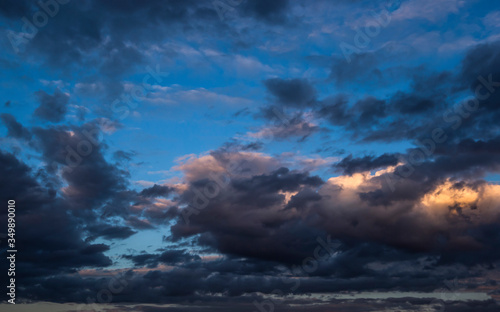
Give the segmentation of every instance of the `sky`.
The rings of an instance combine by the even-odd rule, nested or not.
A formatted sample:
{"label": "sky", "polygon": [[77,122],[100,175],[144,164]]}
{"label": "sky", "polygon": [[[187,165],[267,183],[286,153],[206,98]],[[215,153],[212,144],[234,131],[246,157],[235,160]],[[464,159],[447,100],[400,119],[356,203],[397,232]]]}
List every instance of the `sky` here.
{"label": "sky", "polygon": [[8,200],[16,201],[16,306],[9,304],[7,292],[2,295],[2,311],[128,311],[149,312],[172,311],[395,311],[499,311],[500,289],[500,82],[500,3],[483,0],[314,0],[164,0],[46,0],[38,1],[3,0],[0,5],[0,203],[1,283],[8,286]]}

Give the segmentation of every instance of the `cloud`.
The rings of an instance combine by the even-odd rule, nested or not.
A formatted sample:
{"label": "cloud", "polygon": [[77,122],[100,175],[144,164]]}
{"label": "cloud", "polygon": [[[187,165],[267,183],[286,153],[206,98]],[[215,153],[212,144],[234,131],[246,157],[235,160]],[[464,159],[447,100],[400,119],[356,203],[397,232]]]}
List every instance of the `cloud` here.
{"label": "cloud", "polygon": [[165,197],[169,195],[170,193],[174,191],[171,187],[163,185],[159,185],[155,184],[152,187],[144,189],[140,192],[140,195],[147,197]]}
{"label": "cloud", "polygon": [[383,168],[391,166],[396,166],[399,162],[398,155],[388,154],[384,154],[378,157],[372,156],[366,156],[362,158],[354,158],[351,154],[335,165],[335,168],[342,170],[343,174],[347,175],[351,175],[358,172],[365,172],[376,169]]}
{"label": "cloud", "polygon": [[56,89],[53,95],[49,95],[44,91],[37,91],[35,94],[40,104],[38,108],[34,112],[34,114],[37,118],[55,123],[62,121],[67,111],[67,106],[69,102],[69,96],[58,89]]}
{"label": "cloud", "polygon": [[461,0],[451,0],[429,1],[431,0],[419,1],[413,0],[411,1],[403,2],[399,8],[393,13],[393,18],[397,20],[420,19],[426,19],[432,22],[438,22],[453,13],[457,14],[465,2]]}
{"label": "cloud", "polygon": [[[198,249],[168,248],[155,253],[128,253],[122,257],[133,262],[137,271],[129,279],[129,289],[113,298],[118,302],[163,302],[167,300],[210,300],[210,294],[229,291],[233,297],[258,292],[267,294],[286,285],[292,285],[299,279],[301,283],[297,293],[350,290],[433,290],[439,281],[470,273],[460,265],[474,266],[495,263],[500,257],[491,247],[498,244],[495,225],[500,219],[496,200],[500,191],[497,185],[483,183],[459,183],[451,179],[439,179],[425,186],[417,180],[433,169],[399,181],[391,194],[383,179],[401,164],[370,173],[375,168],[394,164],[391,155],[365,157],[360,159],[346,158],[343,163],[352,162],[353,174],[324,180],[306,172],[281,168],[279,159],[255,152],[232,152],[217,150],[209,154],[182,159],[177,169],[185,173],[186,188],[157,185],[143,191],[149,201],[142,201],[128,194],[125,199],[135,199],[144,213],[140,218],[132,214],[138,207],[130,209],[124,220],[138,230],[149,228],[160,220],[177,220],[167,241],[171,244],[193,243]],[[29,278],[26,285],[42,285],[37,288],[27,288],[32,297],[58,301],[83,301],[106,280],[59,274],[50,277],[46,267],[45,270]],[[107,266],[111,263],[100,256],[110,248],[104,244],[88,244],[99,236],[105,239],[123,239],[135,233],[127,226],[96,222],[82,229],[72,226],[82,245],[77,251],[82,265]],[[301,264],[303,260],[314,255],[318,237],[323,238],[330,235],[337,254],[318,263],[318,268],[309,278],[304,271],[285,274],[282,265]],[[17,182],[29,196],[45,193],[40,185],[26,176],[30,168],[18,164],[19,172],[3,175],[10,179],[14,177],[25,179]],[[489,152],[496,145],[480,143],[481,148],[474,147],[475,142],[465,142],[461,148]],[[194,205],[200,209],[190,216],[188,225],[183,221],[183,211]],[[74,138],[81,129],[72,128],[75,134],[66,136],[63,130],[53,137]],[[180,198],[171,200],[153,197],[169,195],[175,189]],[[70,197],[61,197],[59,206],[74,205]],[[202,261],[207,253],[223,256],[212,260]],[[59,298],[47,293],[46,289],[57,289]],[[55,199],[42,195],[50,208]],[[65,260],[75,255],[68,251],[61,259]],[[35,265],[38,260],[29,258],[26,264]],[[41,227],[33,225],[32,233],[37,233]],[[116,197],[124,192],[109,191]],[[66,285],[65,290],[51,285]],[[384,264],[398,269],[386,270]],[[13,192],[18,199],[24,197],[20,194]],[[37,209],[37,205],[30,204],[31,209]]]}
{"label": "cloud", "polygon": [[27,140],[30,140],[31,136],[31,132],[20,123],[16,121],[15,117],[13,115],[6,113],[2,113],[4,114],[0,114],[0,118],[6,127],[7,127],[8,133],[7,135],[11,137],[16,138]]}
{"label": "cloud", "polygon": [[256,139],[265,139],[284,140],[288,139],[292,137],[299,137],[299,142],[304,140],[311,135],[319,131],[321,127],[307,120],[312,118],[305,118],[300,114],[290,118],[288,118],[282,122],[279,122],[275,125],[268,126],[264,126],[256,132],[250,132],[246,134],[249,138]]}
{"label": "cloud", "polygon": [[494,28],[498,27],[498,26],[500,23],[500,11],[495,11],[487,14],[483,19],[483,24],[486,26]]}
{"label": "cloud", "polygon": [[[68,202],[56,196],[56,191],[50,181],[40,182],[35,178],[41,174],[35,173],[25,164],[20,161],[13,155],[2,151],[0,157],[4,165],[0,167],[1,172],[0,179],[0,186],[2,190],[2,200],[6,202],[10,199],[16,199],[16,228],[18,232],[16,236],[16,243],[27,248],[22,251],[22,255],[16,263],[19,280],[19,287],[33,287],[32,281],[40,277],[68,273],[73,273],[79,268],[88,266],[99,267],[105,267],[111,265],[111,260],[102,253],[109,250],[109,246],[101,244],[96,245],[85,242],[82,237],[78,219],[68,213]],[[7,223],[7,210],[0,214],[1,221]]]}
{"label": "cloud", "polygon": [[[429,309],[439,309],[444,308],[453,312],[464,312],[472,310],[480,312],[492,312],[497,310],[499,305],[492,300],[471,300],[467,302],[459,301],[452,302],[426,298],[415,298],[410,297],[381,299],[352,299],[348,300],[336,299],[313,298],[302,297],[284,298],[276,298],[269,296],[261,296],[257,298],[233,297],[225,302],[212,302],[209,297],[198,298],[203,300],[203,306],[193,303],[139,304],[96,304],[95,307],[107,312],[115,311],[119,309],[126,312],[130,311],[147,312],[159,312],[168,309],[174,312],[203,311],[211,312],[216,311],[228,312],[236,308],[240,311],[245,312],[255,311],[257,307],[252,303],[252,299],[266,309],[273,305],[276,309],[284,308],[292,312],[303,312],[310,311],[314,312],[343,311],[355,312],[374,311],[388,309],[404,309],[404,311],[421,312],[429,311]],[[73,312],[80,307],[76,304],[59,304],[39,302],[26,304],[27,309],[45,312],[51,311],[60,312]],[[316,305],[313,301],[320,299],[325,302]]]}
{"label": "cloud", "polygon": [[202,105],[218,105],[239,106],[252,104],[252,101],[244,98],[222,94],[208,90],[204,88],[200,88],[187,90],[183,90],[178,88],[164,88],[152,87],[153,91],[148,95],[147,100],[148,101],[155,104],[172,105],[183,105],[187,104]]}
{"label": "cloud", "polygon": [[[416,255],[432,259],[432,270],[425,274],[430,280],[426,287],[431,287],[441,266],[476,265],[493,263],[500,260],[500,255],[490,248],[496,244],[496,238],[486,239],[485,235],[500,219],[498,207],[494,200],[500,191],[499,186],[480,181],[446,178],[451,171],[426,168],[412,176],[401,178],[394,184],[395,189],[390,189],[391,175],[403,165],[396,155],[381,155],[356,159],[349,157],[343,160],[339,168],[349,171],[349,175],[333,177],[324,182],[319,178],[284,168],[266,173],[248,175],[251,167],[241,173],[224,170],[228,163],[219,163],[212,157],[212,173],[207,172],[206,166],[196,167],[192,165],[183,169],[201,171],[195,176],[192,171],[189,187],[182,195],[177,225],[172,226],[173,240],[190,237],[197,237],[197,243],[214,249],[221,253],[228,255],[282,263],[294,263],[302,261],[314,248],[315,236],[329,235],[343,243],[338,255],[328,264],[329,270],[319,270],[317,274],[335,275],[340,278],[351,278],[375,274],[364,266],[374,261],[402,261],[406,259],[415,259]],[[362,263],[352,264],[357,252],[364,253],[373,252],[373,258],[364,256]],[[190,162],[204,164],[208,159],[203,156]],[[391,251],[386,258],[378,253],[385,248]],[[189,214],[188,223],[184,217],[194,207],[196,212]],[[226,160],[235,157],[229,154],[223,155]],[[407,272],[415,271],[415,267],[409,266]],[[478,254],[482,254],[481,261],[473,256]],[[294,247],[288,244],[289,241],[295,241]],[[383,168],[373,173],[369,172],[378,168]]]}
{"label": "cloud", "polygon": [[98,238],[102,237],[109,240],[116,239],[124,239],[129,237],[136,233],[131,228],[124,226],[112,226],[105,224],[98,224],[87,227],[86,230],[93,234],[86,239],[88,241],[93,241]]}
{"label": "cloud", "polygon": [[275,97],[277,102],[285,106],[296,107],[300,108],[309,106],[313,104],[316,96],[316,90],[307,80],[299,79],[287,79],[274,78],[263,81],[269,93]]}
{"label": "cloud", "polygon": [[132,260],[136,266],[146,266],[150,268],[157,267],[161,263],[168,265],[171,265],[193,261],[199,261],[202,259],[197,255],[192,255],[186,250],[179,250],[171,249],[158,254],[150,254],[128,255],[122,256],[126,259]]}
{"label": "cloud", "polygon": [[259,19],[269,23],[277,23],[275,24],[285,23],[287,20],[287,13],[289,6],[289,0],[279,0],[271,2],[260,0],[249,2],[245,2],[240,12],[246,15],[253,16]]}
{"label": "cloud", "polygon": [[[316,117],[328,120],[332,125],[344,127],[347,131],[351,132],[354,138],[367,139],[372,140],[380,126],[380,132],[391,126],[395,127],[398,125],[394,120],[392,124],[387,125],[387,119],[390,116],[387,102],[371,96],[365,98],[357,101],[353,105],[349,105],[348,97],[342,95],[328,97],[321,101],[318,109],[316,113]],[[401,134],[401,129],[400,132],[391,134],[394,135]],[[392,140],[388,136],[386,140]]]}

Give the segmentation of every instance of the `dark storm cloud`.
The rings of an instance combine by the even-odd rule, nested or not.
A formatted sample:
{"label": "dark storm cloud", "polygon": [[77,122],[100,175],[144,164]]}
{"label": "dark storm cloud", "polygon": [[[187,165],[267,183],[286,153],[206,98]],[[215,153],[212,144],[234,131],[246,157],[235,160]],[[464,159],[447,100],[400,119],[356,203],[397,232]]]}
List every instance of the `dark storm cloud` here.
{"label": "dark storm cloud", "polygon": [[86,230],[93,234],[87,238],[87,241],[92,241],[100,237],[110,240],[115,239],[124,239],[129,237],[136,233],[131,228],[124,226],[115,226],[104,224],[96,224],[86,228]]}
{"label": "dark storm cloud", "polygon": [[[343,244],[339,254],[332,263],[322,266],[312,274],[319,276],[333,275],[346,279],[343,287],[354,287],[348,279],[362,277],[372,277],[379,287],[390,289],[395,286],[390,280],[389,271],[379,272],[367,268],[371,263],[389,261],[402,262],[421,257],[435,258],[427,266],[431,271],[421,271],[427,277],[417,286],[412,276],[415,267],[408,266],[408,284],[399,284],[399,290],[419,289],[429,291],[442,279],[453,278],[447,275],[439,276],[439,266],[470,265],[491,265],[500,260],[499,255],[492,247],[497,244],[497,234],[490,232],[491,240],[486,240],[487,233],[500,218],[497,213],[475,224],[470,223],[475,210],[488,214],[491,209],[484,200],[468,204],[454,203],[444,210],[444,214],[433,216],[432,205],[426,208],[429,212],[422,211],[421,205],[422,198],[438,190],[450,175],[455,178],[452,186],[446,186],[438,192],[472,191],[482,194],[487,191],[487,184],[479,180],[475,183],[458,183],[482,166],[488,166],[487,158],[491,159],[491,168],[495,168],[498,158],[493,155],[477,157],[480,150],[486,155],[493,147],[481,142],[482,148],[471,147],[469,153],[462,150],[472,142],[467,142],[462,149],[461,155],[452,149],[453,159],[443,156],[435,161],[423,162],[415,172],[408,176],[402,175],[396,182],[389,171],[367,179],[365,183],[351,190],[351,183],[333,180],[325,183],[318,179],[311,179],[302,173],[293,174],[285,168],[270,173],[233,177],[230,185],[220,189],[209,179],[193,180],[189,190],[182,194],[182,201],[200,209],[189,216],[189,224],[183,217],[186,208],[180,210],[179,222],[172,228],[173,240],[189,237],[197,237],[197,243],[214,249],[223,254],[284,263],[298,263],[314,251],[315,239],[319,236],[328,234]],[[353,158],[349,157],[343,160],[339,168],[352,173],[368,171],[398,164],[400,155],[386,154],[378,157]],[[217,189],[216,196],[199,195]],[[283,196],[283,192],[296,192],[287,199]],[[474,247],[477,242],[483,244],[480,251]],[[299,247],[292,249],[288,248],[291,241]],[[247,173],[255,172],[256,168],[248,167]],[[481,261],[472,255],[482,254]],[[393,222],[390,216],[399,215]],[[418,237],[408,233],[419,233]]]}
{"label": "dark storm cloud", "polygon": [[[435,111],[431,118],[418,117],[417,114],[421,114],[429,110],[435,110],[439,105],[432,98],[419,96],[409,93],[397,92],[389,101],[380,99],[370,96],[350,104],[347,96],[338,96],[328,97],[320,101],[319,108],[316,112],[317,118],[324,118],[333,125],[343,127],[353,138],[363,142],[389,142],[415,139],[424,134],[430,132],[439,125],[445,125],[445,121],[438,119],[443,115]],[[409,116],[411,115],[412,120],[408,120]]]}
{"label": "dark storm cloud", "polygon": [[67,106],[69,102],[69,96],[63,93],[58,89],[56,89],[52,96],[43,91],[39,91],[35,93],[37,99],[40,104],[38,108],[34,112],[34,116],[35,116],[43,120],[52,122],[56,123],[62,121],[67,111]]}
{"label": "dark storm cloud", "polygon": [[341,95],[332,97],[328,97],[321,101],[317,113],[317,117],[326,119],[332,124],[336,126],[341,126],[351,133],[353,137],[361,139],[373,131],[377,131],[378,127],[386,126],[384,123],[388,115],[388,106],[386,101],[371,97],[367,97],[357,101],[350,107],[348,97]]}
{"label": "dark storm cloud", "polygon": [[[104,87],[101,94],[96,95],[105,97],[106,101],[112,101],[121,95],[124,90],[122,79],[134,69],[144,67],[150,52],[145,53],[150,47],[182,33],[191,34],[203,29],[208,34],[230,38],[235,37],[234,32],[228,32],[228,26],[220,20],[212,3],[208,1],[160,1],[154,0],[142,2],[105,0],[107,1],[72,1],[59,7],[58,13],[48,19],[42,28],[28,27],[27,31],[30,35],[35,34],[28,40],[21,42],[12,42],[15,50],[20,50],[21,55],[32,59],[60,77],[68,77],[82,81],[100,82]],[[10,1],[5,7],[3,13],[8,14],[12,12],[29,20],[41,9],[29,1]],[[169,47],[161,54],[170,57],[178,54],[175,48]],[[20,26],[10,28],[21,36]],[[242,41],[237,38],[231,38],[235,41]]]}
{"label": "dark storm cloud", "polygon": [[29,130],[26,128],[20,123],[16,121],[15,117],[10,114],[4,113],[0,114],[0,118],[6,127],[7,127],[8,133],[7,135],[11,137],[16,138],[27,140],[31,139],[31,134]]}
{"label": "dark storm cloud", "polygon": [[351,175],[357,172],[364,172],[384,167],[393,166],[398,165],[398,155],[392,154],[384,154],[378,157],[372,156],[366,156],[362,158],[354,158],[351,154],[335,165],[335,168],[342,170],[343,174]]}
{"label": "dark storm cloud", "polygon": [[451,73],[447,72],[442,72],[438,73],[433,73],[422,75],[412,77],[411,92],[404,92],[398,91],[392,96],[390,105],[392,110],[397,113],[404,115],[418,115],[422,113],[443,111],[449,104],[447,101],[447,95],[450,91],[449,89],[450,85],[455,79]]}
{"label": "dark storm cloud", "polygon": [[[487,266],[494,270],[500,258],[500,251],[491,248],[479,250],[453,251],[444,254],[437,264],[442,265],[447,265],[457,263],[461,263],[471,268],[481,264]],[[473,229],[470,236],[481,242],[485,246],[494,246],[500,243],[500,231],[498,228],[498,220],[492,220],[491,224],[481,226]],[[461,213],[461,209],[472,209],[469,207],[452,207],[457,209],[458,213]],[[450,238],[444,238],[445,240]]]}
{"label": "dark storm cloud", "polygon": [[[74,272],[80,268],[88,266],[103,267],[110,265],[111,261],[102,253],[110,248],[105,245],[94,245],[86,243],[82,239],[78,220],[66,212],[68,203],[61,199],[56,197],[56,191],[36,180],[35,175],[27,165],[21,162],[12,154],[0,152],[1,163],[0,186],[2,190],[1,198],[5,203],[9,199],[16,199],[16,242],[24,247],[18,254],[19,258],[16,263],[18,271],[19,282],[21,287],[30,287],[34,285],[29,283],[32,278],[43,276]],[[0,216],[1,222],[7,223],[7,210],[3,210]]]}
{"label": "dark storm cloud", "polygon": [[[310,189],[324,184],[319,178],[288,170],[283,168],[274,172],[237,179],[227,190],[210,200],[209,204],[197,216],[193,215],[189,227],[179,223],[172,229],[174,235],[187,236],[200,234],[197,244],[211,246],[220,252],[257,259],[252,261],[227,258],[217,261],[199,262],[199,256],[180,250],[166,250],[159,254],[124,255],[138,266],[153,268],[160,263],[179,266],[167,272],[151,271],[143,275],[137,275],[130,279],[126,290],[114,296],[114,302],[183,302],[187,300],[211,301],[209,293],[227,293],[233,298],[247,293],[258,292],[269,294],[277,288],[286,292],[297,283],[297,278],[288,277],[281,279],[283,272],[275,267],[281,263],[298,263],[314,254],[318,236],[323,237],[324,233],[305,223],[292,214],[286,214],[275,205],[285,198],[277,192],[301,190],[289,203],[290,208],[304,209],[310,203],[317,203],[321,198]],[[414,259],[416,253],[409,253],[379,244],[362,243],[346,240],[346,244],[337,249],[340,253],[320,264],[318,270],[312,273],[313,278],[300,279],[300,286],[294,293],[329,292],[346,290],[433,290],[440,282],[457,276],[459,271],[429,274],[427,269],[417,269],[421,264]],[[105,284],[105,280],[84,279],[73,276],[64,277],[60,275],[55,277],[29,279],[29,285],[41,285],[29,289],[30,297],[48,299],[58,302],[69,300],[82,303],[94,290],[96,294]],[[408,268],[404,274],[400,271],[378,272],[367,267],[370,262],[405,261],[415,261],[407,264]],[[107,250],[106,246],[97,245],[81,249],[83,254]],[[203,190],[208,181],[196,181],[191,187]],[[198,193],[187,193],[186,202]],[[308,276],[306,272],[300,270],[294,274]],[[326,223],[333,221],[326,219]]]}
{"label": "dark storm cloud", "polygon": [[[430,151],[425,147],[409,149],[407,154],[398,154],[397,159],[406,163],[395,168],[395,173],[386,173],[374,179],[382,182],[383,187],[375,191],[365,192],[360,193],[361,198],[370,202],[375,205],[387,205],[394,201],[409,200],[416,200],[428,192],[448,178],[458,181],[464,180],[477,180],[478,185],[482,183],[480,179],[488,172],[500,172],[500,159],[498,155],[500,151],[497,147],[500,139],[498,137],[487,141],[467,139],[455,143],[451,142],[437,146],[429,158],[424,153]],[[344,163],[344,167],[355,164],[362,159],[354,160],[354,164],[345,159],[340,164]],[[420,161],[407,161],[413,157],[420,157]],[[363,163],[359,168],[363,168]]]}
{"label": "dark storm cloud", "polygon": [[398,109],[400,113],[405,114],[411,114],[424,113],[433,109],[437,104],[437,103],[430,99],[426,98],[419,97],[411,94],[406,94],[399,92],[392,98],[393,102],[391,103],[394,108]]}
{"label": "dark storm cloud", "polygon": [[[314,229],[309,229],[298,220],[294,220],[293,212],[287,213],[278,208],[285,198],[282,192],[288,192],[297,191],[305,188],[321,186],[324,182],[317,176],[310,176],[306,173],[290,171],[286,168],[282,168],[268,174],[257,175],[246,178],[233,178],[229,186],[222,191],[218,196],[206,202],[206,207],[200,210],[198,214],[191,215],[188,224],[183,221],[181,215],[179,222],[171,228],[174,239],[200,234],[198,243],[215,248],[221,252],[233,255],[288,262],[296,261],[306,256],[306,250],[314,249],[316,236],[321,232]],[[212,181],[205,179],[193,181],[189,190],[182,194],[182,201],[188,203],[202,200],[199,196],[199,191],[211,187]],[[314,200],[303,193],[296,198],[295,202]],[[295,242],[295,249],[290,244],[291,240]],[[241,218],[241,214],[245,214],[246,218]],[[273,238],[268,237],[272,234]]]}
{"label": "dark storm cloud", "polygon": [[295,195],[291,197],[291,200],[287,203],[286,208],[293,208],[300,209],[307,206],[308,203],[316,201],[316,202],[321,200],[322,196],[320,195],[315,191],[313,189],[305,188],[299,192]]}
{"label": "dark storm cloud", "polygon": [[289,0],[264,1],[266,0],[256,0],[254,1],[244,1],[242,8],[239,12],[245,15],[253,16],[261,20],[271,23],[278,24],[287,22],[287,11],[289,7]]}
{"label": "dark storm cloud", "polygon": [[31,169],[25,164],[20,161],[12,154],[1,151],[0,158],[1,156],[3,166],[0,167],[2,171],[2,183],[3,197],[8,196],[14,196],[28,202],[37,202],[41,201],[43,203],[49,200],[51,194],[38,183],[35,179],[31,177]]}
{"label": "dark storm cloud", "polygon": [[[376,185],[370,192],[365,189],[369,184],[358,188],[357,194],[362,202],[369,204],[361,219],[347,213],[342,216],[347,219],[341,236],[350,232],[355,236],[360,235],[374,239],[378,234],[367,234],[374,229],[360,227],[365,222],[375,225],[383,214],[379,209],[394,209],[393,213],[401,215],[397,224],[384,220],[384,228],[378,233],[389,232],[376,239],[400,248],[423,251],[436,250],[442,251],[447,246],[457,249],[457,252],[448,251],[441,254],[442,263],[448,264],[457,263],[472,265],[481,263],[490,264],[499,260],[499,255],[493,249],[487,248],[479,250],[471,247],[478,241],[484,246],[492,246],[497,244],[496,234],[489,234],[492,240],[485,240],[487,229],[491,230],[499,219],[497,215],[491,216],[478,223],[470,224],[476,211],[485,214],[499,205],[480,198],[482,193],[490,186],[480,179],[487,172],[499,172],[498,150],[494,146],[496,139],[490,145],[484,142],[467,141],[463,144],[445,146],[434,159],[428,159],[416,164],[406,164],[396,167],[395,172],[386,172],[369,179]],[[447,221],[441,223],[440,227],[447,230],[441,232],[428,226],[427,222],[417,219],[407,219],[414,209],[420,205],[426,196],[438,196],[442,192],[462,192],[473,191],[479,195],[476,201],[462,203],[458,197],[455,202],[451,201],[447,209],[450,214]],[[370,170],[370,159],[356,159],[351,163],[349,157],[341,162],[347,169],[350,165],[362,172]],[[403,233],[407,231],[419,233],[419,239],[399,241],[391,237],[390,233]],[[332,222],[324,225],[334,232],[340,229],[343,222]],[[459,222],[470,227],[466,235],[458,227]],[[484,252],[480,260],[473,255]],[[445,224],[452,221],[456,222],[454,226]],[[444,182],[452,185],[443,187]],[[452,198],[457,195],[444,195]],[[399,155],[403,159],[407,156]],[[349,219],[352,223],[349,228]]]}
{"label": "dark storm cloud", "polygon": [[[499,68],[500,64],[500,41],[479,45],[469,51],[463,60],[460,75],[461,82],[468,87],[474,92],[479,88],[480,93],[492,92],[500,87],[500,72]],[[497,111],[500,107],[499,102],[500,92],[494,92],[492,96],[485,100],[483,107],[490,111]]]}
{"label": "dark storm cloud", "polygon": [[[284,309],[286,303],[304,304],[316,302],[314,298],[282,297],[286,294],[308,294],[316,292],[336,292],[345,289],[354,289],[362,291],[377,289],[398,291],[411,287],[430,292],[437,287],[446,287],[438,278],[448,278],[447,274],[439,275],[433,278],[421,277],[416,281],[412,279],[412,273],[396,274],[391,278],[379,275],[372,271],[369,275],[361,278],[338,277],[334,278],[315,276],[305,278],[284,276],[274,264],[262,262],[258,263],[245,260],[225,259],[205,262],[194,259],[185,259],[181,252],[174,252],[175,256],[181,253],[182,265],[166,271],[154,270],[155,261],[150,261],[152,255],[144,254],[126,258],[135,262],[140,266],[154,265],[143,273],[126,273],[126,286],[112,298],[114,302],[125,303],[184,303],[193,302],[209,304],[214,302],[233,306],[238,303],[265,302],[261,294],[269,294],[278,292],[277,304]],[[77,276],[59,276],[47,279],[45,287],[54,291],[59,291],[59,297],[49,294],[56,302],[64,301],[71,297],[73,302],[81,302],[88,293],[89,289],[96,293],[108,284],[111,279],[106,277],[97,279],[87,278],[83,279]],[[410,306],[418,306],[432,302],[438,304],[442,301],[430,299],[406,298],[389,298],[376,301],[383,306],[398,304],[400,309],[404,302]],[[337,267],[341,272],[348,267],[352,269],[363,270],[355,265],[363,264],[362,258],[366,253],[356,255],[360,258],[342,259],[343,266]],[[481,302],[469,302],[467,306],[496,306],[493,300]],[[357,299],[358,305],[361,301],[370,306],[376,302],[368,299]],[[346,304],[344,300],[328,299],[329,303]],[[64,282],[59,284],[68,285],[68,289],[57,287],[55,281]],[[256,292],[261,293],[248,296],[243,295]],[[32,294],[37,295],[42,289],[38,289]],[[452,289],[448,297],[455,296]],[[446,306],[458,303],[449,301]],[[86,286],[77,290],[76,285]],[[299,285],[292,292],[290,287]],[[378,257],[375,253],[367,256]],[[416,262],[407,265],[420,265]],[[355,263],[348,263],[351,259]],[[222,293],[227,295],[221,297]]]}
{"label": "dark storm cloud", "polygon": [[[223,35],[227,32],[219,31],[227,27],[219,18],[212,2],[198,1],[164,1],[152,0],[143,2],[106,0],[106,1],[77,1],[59,6],[59,12],[27,43],[26,53],[34,53],[52,67],[58,68],[68,75],[82,75],[82,73],[99,78],[84,70],[85,67],[95,69],[105,77],[98,77],[111,84],[110,78],[115,78],[128,72],[136,66],[143,64],[144,60],[143,48],[149,44],[159,42],[176,35],[180,32],[191,33],[196,30],[204,29],[209,33]],[[3,11],[14,11],[21,15],[29,18],[33,15],[29,1],[12,1]],[[83,66],[75,67],[76,63]],[[128,44],[132,42],[137,44]]]}
{"label": "dark storm cloud", "polygon": [[316,90],[307,80],[299,79],[287,79],[273,78],[264,81],[264,84],[269,92],[275,97],[277,102],[285,106],[301,108],[313,105],[316,97]]}
{"label": "dark storm cloud", "polygon": [[150,221],[153,223],[158,224],[162,224],[169,220],[177,218],[179,215],[179,208],[176,206],[172,205],[163,209],[148,209],[144,212],[144,216],[148,218],[146,219]]}
{"label": "dark storm cloud", "polygon": [[[493,128],[500,116],[500,72],[499,68],[500,64],[500,52],[499,54],[500,41],[493,42],[479,45],[469,50],[462,62],[458,80],[462,86],[470,89],[470,94],[477,98],[478,103],[471,102],[466,102],[458,113],[448,113],[447,115],[453,127],[460,136],[464,137],[469,136],[474,137],[487,138],[493,135],[497,135]],[[472,111],[468,110],[467,107],[473,107]]]}
{"label": "dark storm cloud", "polygon": [[30,12],[31,3],[27,1],[5,0],[0,7],[0,14],[1,14],[6,17],[12,19],[16,19],[20,18],[24,16]]}
{"label": "dark storm cloud", "polygon": [[[500,171],[500,164],[498,156],[494,154],[482,154],[471,151],[463,153],[453,148],[445,155],[426,160],[417,164],[406,164],[396,167],[394,173],[386,173],[374,178],[374,181],[379,181],[383,187],[376,190],[368,191],[361,191],[359,195],[361,199],[368,202],[374,206],[385,206],[404,201],[417,201],[448,179],[457,182],[457,187],[463,185],[473,189],[485,184],[486,182],[480,179],[488,172]],[[471,182],[464,184],[458,182],[464,179]],[[407,156],[402,156],[402,160]]]}
{"label": "dark storm cloud", "polygon": [[150,254],[128,255],[124,255],[123,258],[133,261],[136,266],[146,266],[150,268],[156,268],[160,263],[168,265],[173,265],[193,261],[197,261],[202,259],[197,255],[190,254],[187,250],[181,250],[171,249],[165,251],[160,254]]}
{"label": "dark storm cloud", "polygon": [[140,192],[140,195],[147,197],[165,197],[167,196],[174,191],[174,189],[170,187],[162,185],[158,185],[156,184],[152,186],[152,187],[144,189]]}
{"label": "dark storm cloud", "polygon": [[[350,102],[347,96],[335,95],[318,101],[317,117],[327,119],[332,125],[344,127],[357,140],[368,142],[384,141],[388,142],[420,139],[431,134],[432,130],[438,127],[445,129],[450,141],[458,140],[471,136],[490,138],[494,133],[491,126],[500,116],[498,108],[499,96],[500,74],[496,69],[500,63],[498,51],[499,41],[473,47],[466,54],[458,71],[433,72],[423,67],[414,68],[412,73],[407,69],[401,72],[412,79],[408,90],[395,92],[386,99],[378,99],[368,96],[364,101]],[[333,76],[339,83],[352,81],[356,77],[356,73],[371,67],[376,69],[377,57],[363,54],[355,56],[358,61],[353,67],[343,67],[341,62],[334,66]],[[457,103],[456,98],[465,96],[474,97]]]}
{"label": "dark storm cloud", "polygon": [[63,177],[68,184],[67,193],[68,199],[74,201],[75,206],[90,207],[109,198],[119,192],[125,191],[127,173],[107,162],[103,154],[106,146],[104,142],[100,141],[101,131],[98,124],[91,122],[78,127],[70,126],[63,126],[32,129],[36,140],[35,144],[39,147],[46,162],[48,170],[63,169]]}
{"label": "dark storm cloud", "polygon": [[281,190],[284,191],[294,191],[303,185],[314,186],[321,186],[324,182],[317,176],[309,177],[308,174],[292,172],[287,168],[283,167],[267,175],[255,176],[247,180],[236,180],[232,182],[234,188],[239,191],[266,193],[273,193]]}
{"label": "dark storm cloud", "polygon": [[446,125],[442,115],[449,104],[447,97],[452,79],[450,73],[444,72],[425,76],[414,76],[412,80],[411,89],[407,91],[396,91],[387,101],[369,96],[350,105],[346,96],[339,96],[323,100],[317,116],[325,118],[335,125],[342,126],[351,133],[353,137],[362,141],[386,141],[413,140],[439,126]]}
{"label": "dark storm cloud", "polygon": [[[96,268],[109,266],[113,262],[102,253],[109,251],[109,246],[102,244],[90,244],[97,239],[118,240],[127,238],[136,233],[131,227],[116,224],[117,217],[121,217],[124,223],[142,230],[147,222],[136,217],[129,211],[130,203],[139,200],[137,193],[127,189],[127,173],[105,159],[104,154],[107,147],[100,137],[102,122],[94,121],[80,126],[51,126],[44,128],[38,127],[31,129],[33,136],[29,144],[39,149],[43,160],[46,166],[34,172],[13,155],[1,152],[0,156],[2,164],[0,182],[4,201],[14,198],[19,209],[16,216],[18,235],[16,236],[18,243],[26,248],[18,254],[23,258],[17,262],[20,281],[19,286],[28,289],[26,298],[37,299],[46,299],[60,287],[52,283],[58,278],[63,279],[64,273],[74,273],[83,268],[91,267]],[[4,115],[3,120],[15,130],[15,134],[23,133],[10,115]],[[73,299],[83,301],[83,297],[63,293],[59,300]],[[95,285],[95,281],[78,281],[68,278],[68,283]],[[107,219],[110,215],[114,218],[114,224]],[[6,213],[0,217],[6,222]],[[84,290],[85,296],[90,293]]]}
{"label": "dark storm cloud", "polygon": [[[488,172],[498,172],[500,169],[500,159],[498,156],[500,152],[498,148],[499,136],[488,140],[477,140],[467,139],[454,142],[445,143],[437,146],[430,157],[426,157],[424,153],[429,152],[428,147],[413,148],[408,150],[408,153],[399,155],[400,159],[406,162],[405,164],[397,167],[393,175],[389,174],[398,181],[395,185],[407,183],[414,183],[422,185],[414,189],[415,197],[422,190],[424,193],[428,191],[428,187],[436,184],[447,178],[459,179],[480,179]],[[417,162],[407,162],[412,157],[420,157],[421,160]],[[397,192],[388,191],[394,195],[388,195],[386,198],[397,195]]]}
{"label": "dark storm cloud", "polygon": [[473,310],[480,312],[491,312],[499,310],[499,305],[496,301],[492,300],[488,300],[483,302],[479,301],[460,302],[452,303],[448,303],[444,304],[447,311],[454,312],[464,312]]}

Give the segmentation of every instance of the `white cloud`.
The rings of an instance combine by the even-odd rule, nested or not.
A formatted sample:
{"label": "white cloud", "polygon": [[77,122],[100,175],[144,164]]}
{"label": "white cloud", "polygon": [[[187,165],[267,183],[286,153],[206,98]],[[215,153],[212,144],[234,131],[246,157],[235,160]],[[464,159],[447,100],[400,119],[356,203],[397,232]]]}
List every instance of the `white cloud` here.
{"label": "white cloud", "polygon": [[432,22],[436,22],[447,17],[450,13],[456,14],[459,12],[460,8],[464,6],[465,1],[461,0],[410,0],[412,1],[403,2],[399,9],[398,9],[393,13],[392,18],[396,20],[422,19],[426,19]]}

